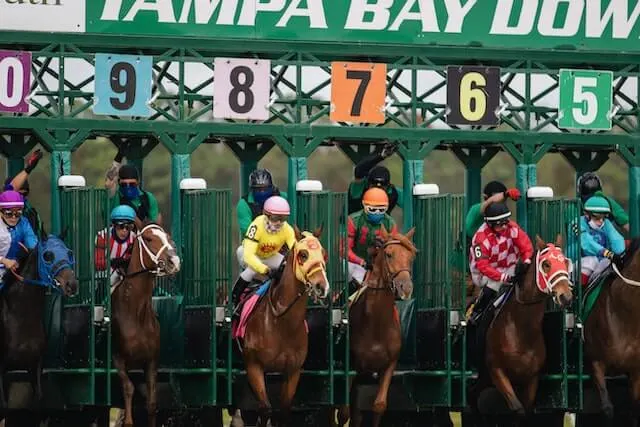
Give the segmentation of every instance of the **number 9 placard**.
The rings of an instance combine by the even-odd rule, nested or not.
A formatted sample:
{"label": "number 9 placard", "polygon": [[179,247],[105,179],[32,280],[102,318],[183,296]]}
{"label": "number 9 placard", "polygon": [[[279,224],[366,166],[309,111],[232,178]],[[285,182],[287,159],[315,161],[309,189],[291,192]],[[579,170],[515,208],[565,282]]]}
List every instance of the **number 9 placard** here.
{"label": "number 9 placard", "polygon": [[500,67],[466,66],[448,66],[447,71],[447,106],[449,111],[446,117],[446,123],[456,125],[496,125],[500,123],[500,119],[496,112],[500,102]]}
{"label": "number 9 placard", "polygon": [[148,117],[153,113],[148,104],[151,98],[153,57],[147,56],[100,54],[96,54],[95,59],[95,96],[93,110],[95,114],[122,116],[135,116]]}
{"label": "number 9 placard", "polygon": [[271,64],[269,60],[265,60],[230,58],[216,58],[214,62],[214,93],[213,114],[214,118],[235,119],[268,120],[269,114],[270,78]]}

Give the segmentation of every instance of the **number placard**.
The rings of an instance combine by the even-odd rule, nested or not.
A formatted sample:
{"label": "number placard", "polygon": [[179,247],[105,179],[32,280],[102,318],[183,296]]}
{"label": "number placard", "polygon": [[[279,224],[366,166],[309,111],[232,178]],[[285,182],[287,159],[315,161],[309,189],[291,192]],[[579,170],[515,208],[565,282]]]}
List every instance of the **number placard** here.
{"label": "number placard", "polygon": [[500,67],[466,66],[448,66],[447,71],[447,106],[450,110],[446,117],[446,123],[457,125],[496,125],[500,123],[500,117],[496,114],[500,101]]}
{"label": "number placard", "polygon": [[559,73],[559,112],[558,127],[566,129],[610,130],[612,126],[612,120],[610,114],[613,101],[613,71],[561,69]]}
{"label": "number placard", "polygon": [[237,119],[265,120],[269,119],[270,75],[271,65],[269,60],[242,59],[236,58],[216,58],[214,62],[214,93],[213,114],[214,118]]}
{"label": "number placard", "polygon": [[386,64],[343,62],[331,62],[331,105],[330,120],[335,121],[345,121],[357,123],[368,123],[377,124],[384,123],[385,119],[384,109],[386,93],[386,77],[387,71]]}
{"label": "number placard", "polygon": [[0,50],[0,112],[25,113],[29,112],[29,106],[27,98],[30,90],[31,78],[31,66],[32,56],[30,52]]}
{"label": "number placard", "polygon": [[122,116],[136,116],[147,117],[151,115],[153,111],[148,104],[151,98],[152,86],[152,56],[96,54],[95,59],[95,96],[93,110],[95,114]]}

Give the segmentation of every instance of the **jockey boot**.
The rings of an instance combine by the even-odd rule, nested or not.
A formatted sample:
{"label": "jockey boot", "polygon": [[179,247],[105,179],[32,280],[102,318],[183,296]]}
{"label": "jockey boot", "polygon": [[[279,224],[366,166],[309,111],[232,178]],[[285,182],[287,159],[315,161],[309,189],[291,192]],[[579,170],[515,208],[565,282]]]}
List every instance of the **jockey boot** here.
{"label": "jockey boot", "polygon": [[480,318],[483,313],[486,309],[493,301],[497,294],[497,292],[489,287],[483,287],[480,295],[477,301],[474,305],[473,310],[469,318],[468,323],[473,326]]}
{"label": "jockey boot", "polygon": [[246,281],[241,277],[239,277],[235,283],[233,287],[232,294],[232,301],[234,308],[238,305],[240,297],[246,288],[249,284],[250,283]]}

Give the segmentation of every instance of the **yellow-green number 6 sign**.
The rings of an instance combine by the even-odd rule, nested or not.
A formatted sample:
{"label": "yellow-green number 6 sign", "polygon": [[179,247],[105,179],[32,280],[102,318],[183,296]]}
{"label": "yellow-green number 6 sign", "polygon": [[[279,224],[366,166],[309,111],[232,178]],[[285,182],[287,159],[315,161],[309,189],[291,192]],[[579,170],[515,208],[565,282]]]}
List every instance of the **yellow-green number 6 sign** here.
{"label": "yellow-green number 6 sign", "polygon": [[473,125],[499,125],[500,119],[496,112],[498,108],[500,99],[500,67],[460,66],[448,66],[447,71],[447,106],[449,110],[446,119],[448,124],[458,125],[462,124]]}
{"label": "yellow-green number 6 sign", "polygon": [[611,114],[612,106],[613,73],[609,71],[560,69],[559,82],[559,112],[558,127],[566,129],[577,129],[610,130],[612,126]]}

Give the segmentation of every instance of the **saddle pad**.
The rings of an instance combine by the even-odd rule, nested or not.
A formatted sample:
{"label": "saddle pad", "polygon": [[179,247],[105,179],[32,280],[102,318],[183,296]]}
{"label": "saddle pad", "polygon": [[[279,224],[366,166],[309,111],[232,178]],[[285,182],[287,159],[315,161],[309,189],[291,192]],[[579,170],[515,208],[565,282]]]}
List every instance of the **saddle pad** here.
{"label": "saddle pad", "polygon": [[368,286],[364,285],[350,296],[349,299],[349,307],[355,303],[366,289],[368,288],[366,287]]}
{"label": "saddle pad", "polygon": [[[245,334],[248,321],[257,304],[268,288],[268,284],[266,284],[261,286],[259,290],[248,298],[243,304],[239,321],[232,325],[232,338],[237,339],[243,339]],[[308,335],[309,330],[307,321],[304,321],[305,329]],[[263,291],[259,296],[261,290]]]}
{"label": "saddle pad", "polygon": [[603,279],[599,280],[588,287],[583,298],[582,305],[582,319],[583,323],[586,321],[596,302],[602,290],[602,285],[604,281],[604,277]]}

